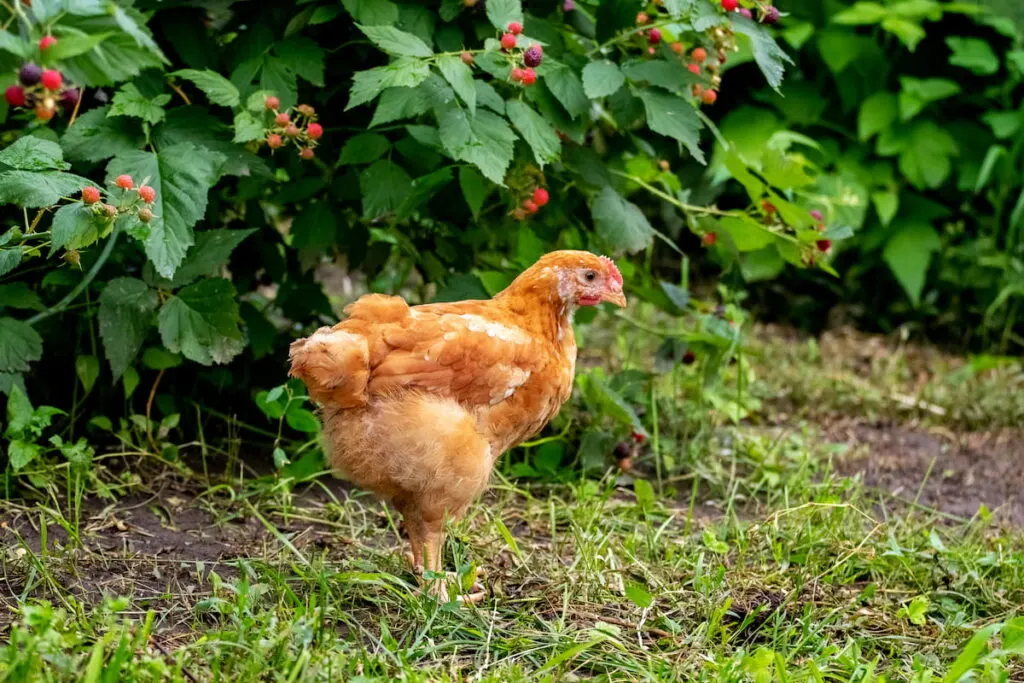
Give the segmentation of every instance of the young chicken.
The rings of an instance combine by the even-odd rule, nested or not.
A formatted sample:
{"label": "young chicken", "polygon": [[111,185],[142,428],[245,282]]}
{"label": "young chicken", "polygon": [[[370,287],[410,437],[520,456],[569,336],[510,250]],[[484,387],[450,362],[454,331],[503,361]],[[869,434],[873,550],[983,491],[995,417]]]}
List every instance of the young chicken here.
{"label": "young chicken", "polygon": [[[321,328],[311,336],[291,343],[291,375],[304,381],[312,399],[319,404],[330,464],[358,485],[390,501],[405,518],[414,571],[440,571],[445,518],[460,518],[487,484],[494,463],[502,453],[538,433],[571,395],[577,351],[571,319],[576,308],[608,302],[625,307],[622,276],[612,260],[583,251],[559,251],[547,254],[492,299],[411,306],[398,297],[373,294],[362,297],[345,309],[348,318],[335,326]],[[475,602],[484,596],[478,591],[461,599]]]}

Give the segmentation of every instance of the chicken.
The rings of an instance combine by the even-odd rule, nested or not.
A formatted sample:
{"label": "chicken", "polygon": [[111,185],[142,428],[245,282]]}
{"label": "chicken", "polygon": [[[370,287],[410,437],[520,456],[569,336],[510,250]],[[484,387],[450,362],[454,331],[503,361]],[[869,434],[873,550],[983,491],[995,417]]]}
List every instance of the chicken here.
{"label": "chicken", "polygon": [[[607,301],[624,308],[623,278],[611,259],[581,251],[557,251],[544,256],[492,299],[410,306],[398,296],[366,295],[344,309],[348,319],[291,343],[291,375],[301,379],[320,408],[329,463],[356,484],[391,502],[405,519],[414,571],[441,571],[445,519],[459,519],[487,485],[495,460],[504,452],[541,431],[571,395],[577,350],[572,324],[574,310]],[[476,602],[484,594],[478,590],[459,599]],[[443,581],[434,591],[444,595]]]}

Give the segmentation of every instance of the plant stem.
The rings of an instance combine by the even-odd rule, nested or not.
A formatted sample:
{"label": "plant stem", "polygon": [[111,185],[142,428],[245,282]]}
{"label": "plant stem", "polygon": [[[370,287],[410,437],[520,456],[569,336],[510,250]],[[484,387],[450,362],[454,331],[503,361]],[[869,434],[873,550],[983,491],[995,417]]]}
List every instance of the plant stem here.
{"label": "plant stem", "polygon": [[629,180],[639,185],[650,192],[674,205],[682,210],[688,212],[724,216],[737,216],[742,214],[742,212],[721,210],[713,207],[694,205],[682,202],[676,198],[634,175],[613,169],[608,169],[611,173]]}
{"label": "plant stem", "polygon": [[79,284],[67,295],[56,304],[30,318],[25,322],[29,325],[33,325],[47,318],[60,313],[88,287],[106,262],[112,252],[120,232],[115,228],[103,250],[97,260]]}

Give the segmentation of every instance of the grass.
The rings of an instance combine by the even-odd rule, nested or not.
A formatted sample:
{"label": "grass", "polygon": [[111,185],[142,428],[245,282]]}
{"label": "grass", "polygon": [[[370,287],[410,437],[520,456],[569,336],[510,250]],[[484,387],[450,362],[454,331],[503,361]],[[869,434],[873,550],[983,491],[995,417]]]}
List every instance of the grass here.
{"label": "grass", "polygon": [[[992,429],[1015,424],[1021,367],[1008,365],[957,379],[963,364],[949,358],[930,363],[927,383],[913,371],[925,351],[859,337],[842,352],[828,342],[784,342],[777,336],[759,341],[737,371],[750,375],[750,397],[704,392],[697,407],[680,400],[696,367],[657,384],[646,419],[659,425],[628,473],[612,467],[588,479],[576,475],[513,479],[500,470],[484,500],[452,529],[446,561],[465,575],[486,566],[490,597],[477,607],[443,604],[417,595],[400,550],[398,519],[368,496],[321,475],[301,483],[276,476],[207,476],[185,468],[138,463],[133,476],[93,475],[115,491],[109,499],[70,496],[51,484],[52,497],[5,502],[2,580],[9,644],[0,650],[0,678],[6,680],[549,681],[891,681],[1023,680],[1024,533],[983,505],[961,515],[928,498],[947,467],[939,450],[925,469],[904,473],[914,483],[895,495],[859,468],[858,445],[829,442],[830,420],[885,421],[902,429]],[[744,406],[748,420],[730,422],[728,401]],[[857,365],[862,344],[879,345],[870,363]],[[630,333],[621,334],[631,357],[642,357]],[[580,404],[568,418],[589,419]]]}

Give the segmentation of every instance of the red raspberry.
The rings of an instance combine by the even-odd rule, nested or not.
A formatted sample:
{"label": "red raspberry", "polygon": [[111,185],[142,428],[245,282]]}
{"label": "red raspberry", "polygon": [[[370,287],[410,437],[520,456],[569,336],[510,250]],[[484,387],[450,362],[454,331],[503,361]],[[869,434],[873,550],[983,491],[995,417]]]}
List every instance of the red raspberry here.
{"label": "red raspberry", "polygon": [[536,72],[531,68],[527,68],[523,70],[522,80],[523,86],[528,86],[532,85],[537,81]]}
{"label": "red raspberry", "polygon": [[43,36],[39,43],[40,50],[45,50],[57,44],[58,40],[53,35]]}
{"label": "red raspberry", "polygon": [[512,67],[510,74],[510,79],[515,82],[521,82],[525,73],[524,69],[517,67]]}
{"label": "red raspberry", "polygon": [[307,147],[300,150],[300,157],[305,160],[312,160],[315,156],[315,151],[311,148]]}
{"label": "red raspberry", "polygon": [[139,196],[146,204],[150,204],[154,202],[156,197],[156,193],[154,188],[148,185],[144,185],[139,187],[137,191]]}
{"label": "red raspberry", "polygon": [[704,91],[702,98],[703,103],[707,105],[712,105],[716,102],[717,98],[717,91],[710,89]]}
{"label": "red raspberry", "polygon": [[41,104],[37,106],[34,111],[37,119],[41,121],[48,121],[52,119],[56,113],[55,109]]}
{"label": "red raspberry", "polygon": [[769,201],[764,200],[761,205],[764,212],[769,215],[774,214],[777,210],[775,206]]}
{"label": "red raspberry", "polygon": [[140,221],[144,223],[149,223],[154,216],[153,212],[149,209],[144,207],[138,210],[137,216]]}
{"label": "red raspberry", "polygon": [[268,110],[276,110],[280,106],[280,102],[279,98],[274,96],[270,96],[265,99],[265,105]]}
{"label": "red raspberry", "polygon": [[692,93],[695,97],[700,98],[703,96],[704,88],[700,84],[696,84],[692,86]]}
{"label": "red raspberry", "polygon": [[819,222],[823,220],[823,215],[821,211],[816,209],[809,212],[810,216]]}
{"label": "red raspberry", "polygon": [[634,431],[631,436],[636,443],[643,443],[646,439],[645,435],[639,432]]}
{"label": "red raspberry", "polygon": [[538,186],[533,193],[532,200],[538,207],[542,207],[548,204],[549,200],[549,192],[544,188]]}
{"label": "red raspberry", "polygon": [[714,245],[717,241],[717,234],[714,232],[708,232],[703,236],[702,241],[704,245],[709,247]]}
{"label": "red raspberry", "polygon": [[739,8],[738,13],[748,19],[752,19],[752,13],[749,9],[745,8]]}
{"label": "red raspberry", "polygon": [[701,67],[695,63],[691,63],[686,66],[690,72],[696,75],[700,75],[701,71]]}
{"label": "red raspberry", "polygon": [[501,37],[500,42],[501,46],[505,51],[510,50],[516,47],[517,41],[515,35],[510,33],[506,33]]}
{"label": "red raspberry", "polygon": [[780,12],[776,6],[769,6],[764,12],[762,19],[763,23],[771,25],[777,24],[780,18]]}
{"label": "red raspberry", "polygon": [[659,29],[653,28],[648,31],[647,36],[648,42],[653,45],[660,43],[662,39],[662,35]]}
{"label": "red raspberry", "polygon": [[697,47],[692,51],[691,55],[694,60],[698,63],[703,63],[707,58],[707,51],[701,47]]}
{"label": "red raspberry", "polygon": [[268,145],[271,149],[276,149],[282,147],[284,143],[282,137],[276,133],[272,133],[267,136],[266,141]]}
{"label": "red raspberry", "polygon": [[829,239],[821,239],[816,242],[816,246],[818,250],[822,252],[828,252],[832,245],[832,241]]}
{"label": "red raspberry", "polygon": [[460,55],[460,59],[464,64],[472,66],[476,62],[474,57],[470,52],[463,51]]}
{"label": "red raspberry", "polygon": [[657,52],[655,47],[652,46],[647,48],[647,53],[652,56],[656,54],[656,52]]}
{"label": "red raspberry", "polygon": [[26,98],[24,89],[21,87],[16,85],[12,85],[5,90],[5,99],[10,106],[17,107],[23,107],[26,103]]}
{"label": "red raspberry", "polygon": [[276,115],[275,119],[275,123],[279,126],[286,126],[290,121],[290,116],[286,113],[283,112]]}
{"label": "red raspberry", "polygon": [[682,358],[682,362],[686,365],[690,365],[694,363],[696,359],[695,353],[691,350],[687,350]]}
{"label": "red raspberry", "polygon": [[284,131],[285,135],[292,138],[297,137],[300,133],[300,129],[292,123],[286,126]]}
{"label": "red raspberry", "polygon": [[670,44],[670,49],[677,54],[682,54],[684,48],[683,47],[682,43],[677,41]]}
{"label": "red raspberry", "polygon": [[63,83],[63,78],[60,72],[55,70],[44,70],[41,77],[41,82],[44,87],[49,90],[59,90]]}
{"label": "red raspberry", "polygon": [[320,139],[323,134],[323,129],[321,125],[317,123],[309,123],[306,131],[309,138],[315,140]]}
{"label": "red raspberry", "polygon": [[642,25],[648,23],[649,17],[645,12],[639,12],[636,17],[636,25]]}
{"label": "red raspberry", "polygon": [[120,188],[127,190],[131,190],[134,186],[133,178],[127,174],[123,174],[118,176],[115,180],[115,185]]}
{"label": "red raspberry", "polygon": [[100,193],[97,187],[88,186],[83,188],[81,194],[83,203],[89,205],[94,204],[100,200]]}
{"label": "red raspberry", "polygon": [[721,0],[721,7],[727,12],[731,12],[736,10],[738,6],[738,0]]}
{"label": "red raspberry", "polygon": [[537,213],[540,207],[532,199],[528,199],[522,202],[522,208],[529,214],[533,214]]}
{"label": "red raspberry", "polygon": [[543,60],[543,51],[541,45],[533,45],[524,50],[523,57],[524,64],[528,67],[539,67]]}
{"label": "red raspberry", "polygon": [[508,32],[514,35],[520,35],[523,31],[523,25],[519,22],[510,22],[507,28]]}

